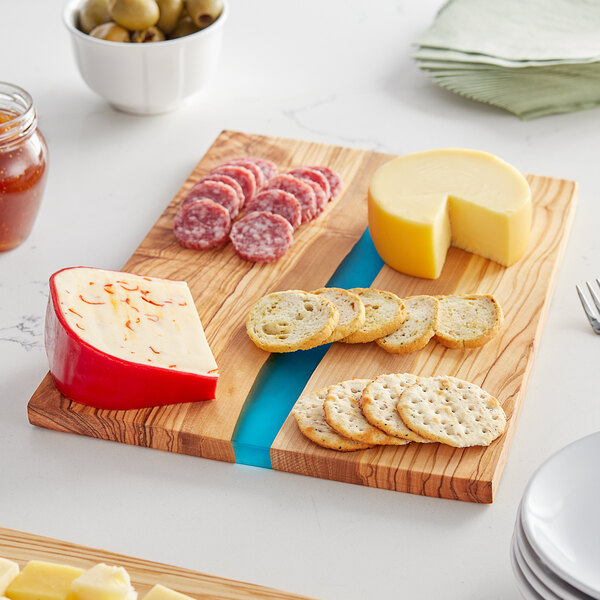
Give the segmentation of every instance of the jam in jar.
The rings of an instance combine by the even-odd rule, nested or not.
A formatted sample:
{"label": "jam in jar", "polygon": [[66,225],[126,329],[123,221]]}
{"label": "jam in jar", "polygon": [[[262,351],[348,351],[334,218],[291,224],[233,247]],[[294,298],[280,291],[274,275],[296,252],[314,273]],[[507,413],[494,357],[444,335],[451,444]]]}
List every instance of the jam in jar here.
{"label": "jam in jar", "polygon": [[37,117],[31,96],[24,90],[11,84],[0,82],[0,251],[10,250],[23,243],[31,231],[37,214],[45,185],[47,165],[47,149],[45,141],[37,126]]}

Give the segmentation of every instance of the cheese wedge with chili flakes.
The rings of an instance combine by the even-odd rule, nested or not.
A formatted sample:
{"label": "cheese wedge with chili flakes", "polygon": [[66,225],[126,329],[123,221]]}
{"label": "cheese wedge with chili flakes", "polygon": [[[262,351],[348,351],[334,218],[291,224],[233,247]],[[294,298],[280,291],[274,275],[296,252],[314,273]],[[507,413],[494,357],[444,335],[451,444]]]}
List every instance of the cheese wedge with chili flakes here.
{"label": "cheese wedge with chili flakes", "polygon": [[50,364],[50,371],[59,390],[69,399],[101,408],[124,409],[214,399],[218,374],[217,365],[207,341],[188,286],[183,282],[86,267],[74,267],[57,272],[50,279],[50,295],[46,323],[46,348]]}

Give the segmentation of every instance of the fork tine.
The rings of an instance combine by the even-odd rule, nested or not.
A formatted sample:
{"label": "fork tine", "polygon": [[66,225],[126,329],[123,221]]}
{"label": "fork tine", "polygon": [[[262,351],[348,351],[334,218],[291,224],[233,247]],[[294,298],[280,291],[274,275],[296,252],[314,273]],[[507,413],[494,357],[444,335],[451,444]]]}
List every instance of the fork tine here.
{"label": "fork tine", "polygon": [[586,282],[587,287],[590,293],[595,305],[599,312],[600,312],[600,298],[597,294],[592,287],[589,282]]}
{"label": "fork tine", "polygon": [[576,289],[578,294],[585,313],[595,333],[600,334],[600,323],[595,317],[593,313],[593,309],[585,297],[579,285],[576,285]]}

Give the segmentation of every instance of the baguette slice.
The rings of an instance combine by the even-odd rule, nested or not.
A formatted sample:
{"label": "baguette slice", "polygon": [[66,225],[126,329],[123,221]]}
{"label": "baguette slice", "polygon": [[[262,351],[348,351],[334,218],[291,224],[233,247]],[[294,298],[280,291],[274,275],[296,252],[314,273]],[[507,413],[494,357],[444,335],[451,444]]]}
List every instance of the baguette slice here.
{"label": "baguette slice", "polygon": [[247,333],[254,343],[260,348],[269,352],[291,352],[302,349],[310,349],[323,343],[331,336],[339,320],[339,313],[334,304],[324,297],[298,290],[289,290],[269,294],[258,301],[250,309],[246,324]]}
{"label": "baguette slice", "polygon": [[406,309],[406,319],[396,331],[375,341],[378,345],[388,352],[399,354],[405,354],[424,348],[434,335],[438,320],[439,308],[439,302],[434,296],[420,295],[403,299]]}
{"label": "baguette slice", "polygon": [[385,336],[393,332],[405,321],[406,309],[401,299],[393,293],[369,288],[356,288],[349,291],[359,296],[365,307],[365,323],[361,328],[339,341],[346,343],[367,343]]}
{"label": "baguette slice", "polygon": [[333,287],[327,288],[327,287],[312,291],[313,294],[321,295],[333,302],[340,314],[338,323],[330,338],[325,343],[338,341],[356,331],[364,325],[365,321],[365,307],[359,296],[347,290]]}
{"label": "baguette slice", "polygon": [[496,336],[503,322],[503,314],[500,304],[492,295],[475,294],[473,295],[459,295],[439,297],[439,318],[435,333],[435,339],[441,344],[450,348],[475,348],[483,345]]}

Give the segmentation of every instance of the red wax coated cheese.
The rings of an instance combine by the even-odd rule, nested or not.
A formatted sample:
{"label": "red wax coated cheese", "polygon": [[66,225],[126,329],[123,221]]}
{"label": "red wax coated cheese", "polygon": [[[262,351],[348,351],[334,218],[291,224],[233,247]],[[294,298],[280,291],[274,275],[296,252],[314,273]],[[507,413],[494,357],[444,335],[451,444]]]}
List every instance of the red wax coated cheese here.
{"label": "red wax coated cheese", "polygon": [[217,365],[208,344],[188,287],[185,282],[154,278],[92,268],[76,267],[56,272],[50,279],[50,294],[46,317],[45,343],[51,374],[59,391],[69,399],[101,409],[122,410],[214,399],[218,377]]}

